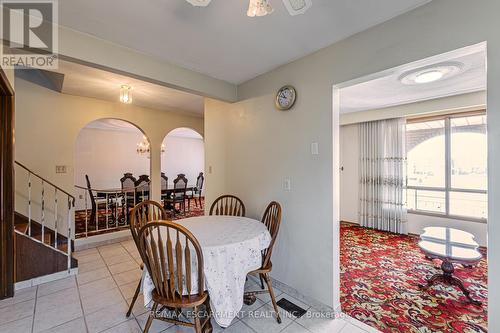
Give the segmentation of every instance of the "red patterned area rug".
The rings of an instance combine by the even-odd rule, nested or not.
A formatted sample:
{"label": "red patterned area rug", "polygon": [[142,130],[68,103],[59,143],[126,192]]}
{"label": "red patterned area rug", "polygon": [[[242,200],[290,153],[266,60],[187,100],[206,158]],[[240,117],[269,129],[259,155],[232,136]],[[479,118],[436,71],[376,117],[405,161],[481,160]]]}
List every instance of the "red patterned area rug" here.
{"label": "red patterned area rug", "polygon": [[475,306],[468,303],[458,288],[438,283],[426,291],[419,290],[418,285],[425,283],[426,279],[440,271],[440,262],[427,260],[418,247],[418,238],[377,231],[341,222],[341,301],[343,312],[383,332],[413,332],[417,333],[452,332],[468,333],[475,332],[487,332],[487,261],[485,255],[477,267],[467,268],[456,265],[455,275],[463,280],[472,297],[482,302],[483,306]]}

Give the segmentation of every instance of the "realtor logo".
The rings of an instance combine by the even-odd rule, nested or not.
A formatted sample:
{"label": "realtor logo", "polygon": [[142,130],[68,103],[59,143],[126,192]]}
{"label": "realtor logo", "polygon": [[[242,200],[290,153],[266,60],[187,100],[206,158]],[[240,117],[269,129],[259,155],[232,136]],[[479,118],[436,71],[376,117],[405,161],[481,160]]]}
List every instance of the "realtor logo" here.
{"label": "realtor logo", "polygon": [[42,0],[22,1],[10,0],[12,1],[0,0],[1,15],[0,34],[2,39],[1,52],[1,61],[0,63],[3,68],[12,68],[21,69],[30,68],[57,69],[57,58],[58,33],[57,26],[57,0]]}

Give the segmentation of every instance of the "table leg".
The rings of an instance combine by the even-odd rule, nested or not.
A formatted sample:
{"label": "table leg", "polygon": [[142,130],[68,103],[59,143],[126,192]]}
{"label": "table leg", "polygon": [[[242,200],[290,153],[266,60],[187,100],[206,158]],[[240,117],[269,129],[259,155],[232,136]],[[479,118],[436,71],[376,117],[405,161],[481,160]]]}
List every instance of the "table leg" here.
{"label": "table leg", "polygon": [[443,273],[439,273],[434,275],[428,280],[426,285],[419,285],[419,288],[425,290],[427,289],[436,283],[439,282],[447,283],[453,286],[457,286],[463,293],[471,304],[479,306],[482,304],[480,301],[475,300],[470,296],[470,292],[466,289],[461,280],[453,275],[454,267],[452,263],[446,260],[443,260],[441,266]]}

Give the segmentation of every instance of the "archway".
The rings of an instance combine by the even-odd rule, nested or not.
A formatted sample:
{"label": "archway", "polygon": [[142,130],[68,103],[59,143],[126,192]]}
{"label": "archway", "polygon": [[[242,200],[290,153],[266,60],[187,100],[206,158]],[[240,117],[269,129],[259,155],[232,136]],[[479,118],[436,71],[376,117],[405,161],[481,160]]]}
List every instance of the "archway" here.
{"label": "archway", "polygon": [[[150,155],[149,148],[149,141],[142,130],[132,123],[123,120],[106,118],[92,121],[80,130],[75,145],[75,168],[74,172],[76,189],[75,226],[75,232],[78,237],[86,236],[90,233],[99,233],[128,226],[128,211],[136,202],[149,198]],[[138,191],[143,196],[137,196]]]}
{"label": "archway", "polygon": [[162,147],[164,151],[161,158],[162,182],[162,199],[173,196],[171,191],[174,187],[174,181],[179,175],[183,175],[187,181],[187,188],[184,206],[178,204],[176,211],[182,213],[179,217],[203,215],[203,194],[205,167],[205,162],[204,141],[202,135],[190,128],[183,127],[172,130],[164,138]]}

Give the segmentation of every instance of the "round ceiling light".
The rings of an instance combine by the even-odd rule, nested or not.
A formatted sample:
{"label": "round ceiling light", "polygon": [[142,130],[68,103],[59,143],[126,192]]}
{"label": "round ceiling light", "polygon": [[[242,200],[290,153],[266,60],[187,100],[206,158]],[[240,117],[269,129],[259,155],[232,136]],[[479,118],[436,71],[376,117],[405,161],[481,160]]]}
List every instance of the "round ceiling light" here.
{"label": "round ceiling light", "polygon": [[465,64],[458,62],[445,62],[420,68],[408,71],[402,74],[399,79],[403,84],[408,85],[412,85],[425,84],[434,82],[452,77],[459,74],[463,72],[465,68]]}

